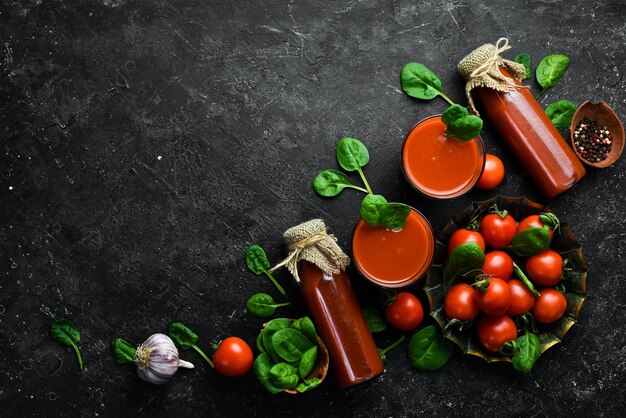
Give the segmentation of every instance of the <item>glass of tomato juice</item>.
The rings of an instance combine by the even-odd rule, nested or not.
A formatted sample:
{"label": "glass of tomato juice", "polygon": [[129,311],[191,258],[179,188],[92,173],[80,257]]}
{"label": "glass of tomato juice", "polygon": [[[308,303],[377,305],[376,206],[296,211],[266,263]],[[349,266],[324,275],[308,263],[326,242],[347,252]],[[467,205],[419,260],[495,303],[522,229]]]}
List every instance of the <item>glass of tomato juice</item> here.
{"label": "glass of tomato juice", "polygon": [[418,280],[429,269],[433,256],[435,243],[433,230],[427,219],[413,207],[402,230],[393,230],[378,226],[374,227],[369,225],[360,219],[353,232],[352,251],[355,264],[362,275],[371,282],[382,287],[395,288],[407,286]]}
{"label": "glass of tomato juice", "polygon": [[480,177],[484,168],[485,160],[485,153],[482,139],[478,136],[468,141],[464,142],[445,136],[446,126],[441,120],[441,115],[434,115],[419,122],[411,129],[405,138],[402,150],[402,170],[409,183],[417,190],[428,197],[440,199],[447,199],[457,197],[467,192],[473,187]]}

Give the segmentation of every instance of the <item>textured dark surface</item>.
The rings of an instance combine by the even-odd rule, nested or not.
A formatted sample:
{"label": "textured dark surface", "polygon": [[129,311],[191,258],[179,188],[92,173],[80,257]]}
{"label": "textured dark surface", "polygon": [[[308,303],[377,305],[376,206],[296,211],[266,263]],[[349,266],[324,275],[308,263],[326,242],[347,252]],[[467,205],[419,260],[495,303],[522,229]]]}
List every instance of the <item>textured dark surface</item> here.
{"label": "textured dark surface", "polygon": [[[607,101],[623,117],[626,113],[623,74],[626,70],[626,5],[621,1],[470,1],[414,2],[409,1],[219,2],[136,1],[62,2],[6,0],[0,7],[0,37],[3,61],[0,76],[0,362],[0,405],[4,416],[118,416],[275,415],[436,416],[624,416],[626,374],[626,238],[624,185],[626,158],[601,171],[592,170],[576,188],[547,203],[488,125],[483,134],[488,151],[501,156],[507,168],[506,182],[493,192],[474,191],[453,201],[437,202],[420,197],[403,179],[398,158],[403,136],[416,121],[445,109],[444,101],[417,102],[400,93],[398,76],[404,62],[420,60],[441,75],[447,94],[463,104],[463,83],[455,71],[455,63],[474,47],[506,35],[514,48],[506,56],[528,51],[535,66],[544,54],[559,52],[571,56],[571,65],[562,82],[543,97],[542,105],[563,98],[579,103],[588,98]],[[333,167],[335,143],[346,134],[363,139],[372,154],[366,173],[376,191],[420,209],[437,229],[469,203],[499,194],[524,196],[549,205],[570,224],[583,245],[590,270],[587,298],[578,323],[561,343],[544,354],[530,376],[519,376],[506,364],[491,364],[456,353],[446,368],[431,374],[412,371],[401,348],[389,353],[385,375],[370,383],[343,391],[330,379],[309,395],[270,397],[250,375],[238,380],[220,377],[191,352],[183,354],[198,367],[178,374],[171,383],[158,388],[138,381],[132,366],[119,366],[113,362],[108,345],[117,336],[137,344],[154,332],[163,332],[170,321],[181,320],[196,330],[208,350],[209,340],[237,334],[252,343],[262,321],[245,313],[245,300],[256,291],[276,293],[268,282],[247,272],[241,255],[248,244],[259,242],[274,261],[283,255],[281,231],[311,217],[323,217],[344,247],[348,249],[361,195],[350,190],[332,201],[317,197],[309,184],[320,168]],[[54,316],[70,317],[80,328],[86,369],[80,373],[72,353],[49,338],[48,328]],[[277,276],[287,286],[292,304],[284,315],[305,313],[297,290],[284,271]],[[351,270],[360,300],[369,305],[376,290]],[[381,346],[398,337],[390,331],[376,336]]]}

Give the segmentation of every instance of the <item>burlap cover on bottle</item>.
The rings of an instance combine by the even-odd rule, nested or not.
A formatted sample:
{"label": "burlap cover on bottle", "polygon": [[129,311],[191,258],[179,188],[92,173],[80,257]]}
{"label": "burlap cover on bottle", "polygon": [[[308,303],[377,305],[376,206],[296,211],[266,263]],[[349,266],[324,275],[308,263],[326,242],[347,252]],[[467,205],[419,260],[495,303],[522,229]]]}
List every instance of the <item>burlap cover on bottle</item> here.
{"label": "burlap cover on bottle", "polygon": [[349,258],[336,243],[336,238],[332,235],[327,235],[324,221],[320,219],[314,219],[288,229],[283,235],[284,241],[288,249],[288,257],[269,271],[273,271],[285,265],[298,283],[300,280],[297,267],[299,260],[305,260],[312,263],[321,269],[324,273],[331,274],[337,274],[348,266],[350,262]]}
{"label": "burlap cover on bottle", "polygon": [[525,73],[525,67],[521,64],[502,58],[499,54],[509,49],[508,39],[504,38],[500,38],[495,45],[491,44],[485,44],[476,49],[462,59],[457,66],[457,70],[467,81],[465,91],[468,101],[470,109],[476,114],[478,114],[471,93],[472,89],[479,87],[484,87],[503,92],[511,91],[517,88],[530,88],[527,86],[519,86],[499,71],[499,67],[503,66],[516,80],[521,81]]}

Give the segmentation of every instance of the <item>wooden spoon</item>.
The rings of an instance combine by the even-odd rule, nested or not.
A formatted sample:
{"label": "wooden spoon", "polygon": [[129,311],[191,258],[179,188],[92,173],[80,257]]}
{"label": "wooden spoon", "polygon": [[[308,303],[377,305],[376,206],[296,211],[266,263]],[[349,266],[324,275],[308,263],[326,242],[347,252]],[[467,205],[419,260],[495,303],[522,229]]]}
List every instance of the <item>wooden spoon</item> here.
{"label": "wooden spoon", "polygon": [[[596,104],[587,100],[579,106],[574,115],[570,127],[570,138],[571,144],[579,159],[586,164],[598,168],[604,168],[613,164],[620,156],[623,150],[624,144],[624,129],[623,125],[616,114],[610,106],[602,101]],[[599,122],[599,126],[606,126],[610,132],[612,139],[611,146],[611,150],[605,159],[599,162],[590,162],[581,156],[575,144],[574,133],[577,126],[585,118]]]}

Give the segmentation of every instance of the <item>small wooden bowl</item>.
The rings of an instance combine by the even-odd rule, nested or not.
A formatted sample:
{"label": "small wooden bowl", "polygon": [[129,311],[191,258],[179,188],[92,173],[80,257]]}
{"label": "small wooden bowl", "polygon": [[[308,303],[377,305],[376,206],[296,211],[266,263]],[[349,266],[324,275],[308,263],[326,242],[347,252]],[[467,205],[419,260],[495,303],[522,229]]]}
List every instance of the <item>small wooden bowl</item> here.
{"label": "small wooden bowl", "polygon": [[[596,104],[587,100],[579,106],[574,115],[570,127],[570,137],[571,145],[575,151],[578,157],[583,163],[596,168],[605,168],[615,163],[622,153],[624,145],[624,129],[623,125],[614,111],[608,104],[602,101]],[[584,118],[597,121],[602,126],[606,126],[610,132],[612,138],[611,149],[606,159],[599,162],[594,163],[587,160],[581,156],[575,144],[574,133],[576,128],[580,122]]]}

